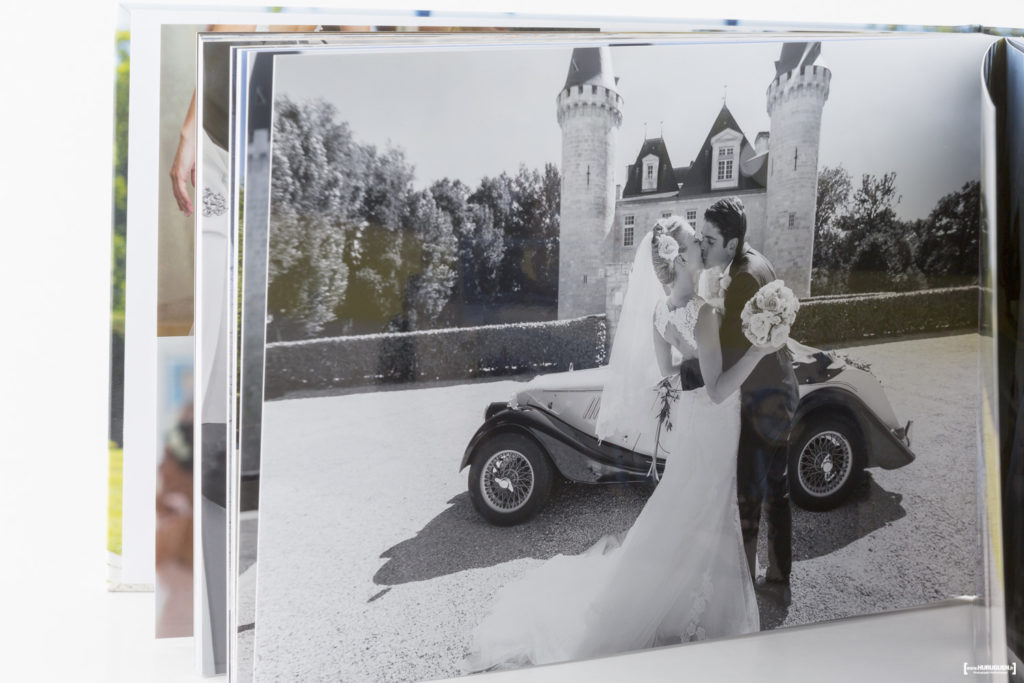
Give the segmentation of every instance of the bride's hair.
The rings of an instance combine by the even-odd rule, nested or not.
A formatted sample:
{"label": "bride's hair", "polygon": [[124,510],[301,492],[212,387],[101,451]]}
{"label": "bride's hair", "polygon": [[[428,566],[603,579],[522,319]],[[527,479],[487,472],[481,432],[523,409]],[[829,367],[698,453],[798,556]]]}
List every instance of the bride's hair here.
{"label": "bride's hair", "polygon": [[[692,242],[695,238],[695,230],[677,214],[657,220],[652,230],[651,253],[653,267],[659,281],[665,285],[671,285],[674,281],[676,272],[674,267],[675,261],[678,257],[679,245],[685,240]],[[666,253],[674,253],[678,254],[671,258],[666,257]]]}

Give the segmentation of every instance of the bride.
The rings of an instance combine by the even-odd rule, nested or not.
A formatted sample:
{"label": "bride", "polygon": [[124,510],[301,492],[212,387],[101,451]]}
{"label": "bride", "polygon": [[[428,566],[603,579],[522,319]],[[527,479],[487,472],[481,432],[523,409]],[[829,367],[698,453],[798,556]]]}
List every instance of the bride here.
{"label": "bride", "polygon": [[[757,606],[744,552],[736,499],[736,459],[740,425],[739,387],[763,355],[777,351],[778,347],[753,347],[733,366],[723,373],[718,331],[720,312],[696,295],[696,285],[703,268],[698,240],[689,224],[675,216],[660,220],[638,246],[615,339],[597,425],[599,438],[613,441],[641,429],[657,429],[657,413],[664,412],[658,451],[667,458],[663,478],[620,545],[614,536],[606,536],[581,555],[554,557],[498,591],[492,608],[474,632],[464,667],[468,671],[581,659],[668,644],[750,633],[760,629]],[[682,365],[673,364],[673,353],[682,357]]]}

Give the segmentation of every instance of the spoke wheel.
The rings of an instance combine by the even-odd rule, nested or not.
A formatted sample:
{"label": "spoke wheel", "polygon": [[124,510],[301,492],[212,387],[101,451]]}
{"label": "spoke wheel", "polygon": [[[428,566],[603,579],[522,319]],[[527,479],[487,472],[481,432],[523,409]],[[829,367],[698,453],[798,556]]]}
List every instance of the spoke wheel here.
{"label": "spoke wheel", "polygon": [[849,478],[853,463],[852,448],[848,439],[841,433],[834,431],[818,432],[804,447],[800,454],[798,474],[802,488],[813,495],[826,496],[838,490]]}
{"label": "spoke wheel", "polygon": [[797,437],[791,443],[789,466],[791,497],[799,506],[812,510],[828,510],[836,507],[845,500],[863,471],[865,456],[859,432],[852,422],[840,416],[813,415],[795,430]]}
{"label": "spoke wheel", "polygon": [[533,439],[518,433],[502,433],[494,436],[481,445],[474,458],[470,469],[468,486],[471,499],[477,511],[491,523],[504,526],[517,524],[527,520],[543,507],[550,495],[554,479],[554,469],[547,456]]}
{"label": "spoke wheel", "polygon": [[535,477],[533,468],[528,459],[523,453],[515,450],[502,450],[491,455],[484,464],[482,475],[482,490],[484,502],[494,510],[500,513],[514,512],[527,503],[535,485]]}

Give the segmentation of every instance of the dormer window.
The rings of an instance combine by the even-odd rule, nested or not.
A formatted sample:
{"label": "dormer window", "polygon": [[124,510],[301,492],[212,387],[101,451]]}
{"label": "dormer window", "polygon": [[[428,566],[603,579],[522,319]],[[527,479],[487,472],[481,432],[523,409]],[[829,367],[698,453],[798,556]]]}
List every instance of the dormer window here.
{"label": "dormer window", "polygon": [[734,171],[734,147],[726,147],[719,150],[717,169],[717,176],[716,180],[720,183],[732,180]]}
{"label": "dormer window", "polygon": [[713,162],[711,172],[711,190],[730,189],[738,187],[738,171],[737,164],[739,147],[742,141],[742,135],[737,131],[727,128],[712,138]]}
{"label": "dormer window", "polygon": [[647,155],[642,161],[642,180],[641,191],[647,192],[656,190],[658,186],[658,170],[659,158],[655,155]]}

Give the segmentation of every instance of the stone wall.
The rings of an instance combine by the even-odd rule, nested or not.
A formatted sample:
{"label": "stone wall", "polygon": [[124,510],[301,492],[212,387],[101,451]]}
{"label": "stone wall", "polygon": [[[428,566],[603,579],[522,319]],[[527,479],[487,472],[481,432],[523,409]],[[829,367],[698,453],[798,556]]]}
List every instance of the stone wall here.
{"label": "stone wall", "polygon": [[602,272],[606,257],[603,251],[607,236],[612,227],[614,208],[614,175],[612,170],[618,128],[621,123],[621,96],[603,87],[587,85],[566,89],[558,96],[558,120],[562,130],[562,177],[560,217],[558,318],[563,319],[604,313],[606,287]]}
{"label": "stone wall", "polygon": [[769,139],[769,163],[767,185],[766,232],[762,251],[775,267],[776,272],[799,297],[809,296],[816,202],[819,141],[823,107],[828,96],[831,72],[823,66],[810,66],[778,76],[768,89],[768,111],[771,118],[771,131]]}

